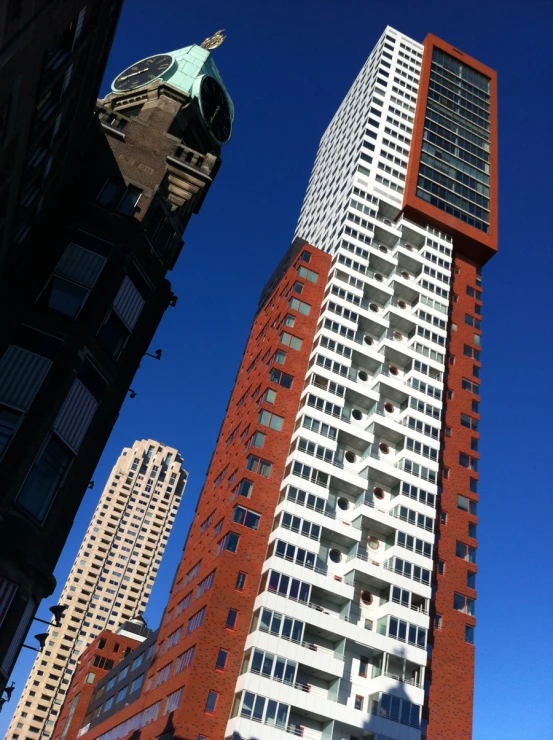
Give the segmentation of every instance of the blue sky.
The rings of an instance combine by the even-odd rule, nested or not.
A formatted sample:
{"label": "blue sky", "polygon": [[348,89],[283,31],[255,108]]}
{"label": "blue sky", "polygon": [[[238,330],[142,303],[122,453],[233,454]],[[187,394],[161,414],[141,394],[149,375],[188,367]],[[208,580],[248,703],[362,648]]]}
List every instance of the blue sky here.
{"label": "blue sky", "polygon": [[[484,318],[479,571],[476,686],[474,740],[519,740],[521,732],[532,738],[553,738],[551,687],[552,622],[551,553],[552,494],[548,424],[552,411],[549,375],[552,358],[551,280],[553,265],[549,214],[552,200],[551,85],[553,5],[545,0],[438,2],[334,0],[282,0],[278,3],[244,2],[177,3],[173,0],[126,0],[102,92],[108,92],[110,80],[136,59],[200,42],[221,27],[229,36],[214,56],[236,106],[234,137],[223,153],[223,166],[199,216],[195,216],[186,234],[184,250],[171,278],[179,305],[168,310],[151,348],[164,348],[161,363],[145,358],[133,384],[137,397],[126,402],[94,477],[97,487],[87,493],[56,572],[60,591],[108,474],[122,447],[147,436],[179,448],[191,477],[146,613],[151,626],[158,626],[249,331],[259,293],[291,239],[321,134],[387,23],[420,42],[429,31],[499,71],[500,252],[484,270]],[[0,733],[5,730],[35,655],[24,650],[14,673],[16,692],[0,717]]]}

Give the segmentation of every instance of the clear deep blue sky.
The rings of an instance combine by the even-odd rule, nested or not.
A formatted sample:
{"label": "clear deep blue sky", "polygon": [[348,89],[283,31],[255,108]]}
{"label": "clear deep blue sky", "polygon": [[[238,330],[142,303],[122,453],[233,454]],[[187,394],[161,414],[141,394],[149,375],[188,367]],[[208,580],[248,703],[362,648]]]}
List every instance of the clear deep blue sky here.
{"label": "clear deep blue sky", "polygon": [[[126,66],[143,57],[197,43],[223,27],[229,38],[213,53],[236,108],[234,136],[223,152],[223,166],[199,216],[195,216],[185,236],[185,246],[171,279],[179,300],[177,308],[168,310],[151,348],[164,348],[161,363],[145,358],[133,384],[137,397],[126,402],[94,477],[97,485],[86,496],[56,571],[60,591],[111,467],[123,446],[148,436],[179,448],[191,478],[146,613],[152,628],[158,624],[236,374],[260,290],[290,242],[321,134],[387,23],[420,42],[430,31],[499,72],[500,190],[500,252],[484,270],[484,311],[481,493],[478,560],[477,659],[474,740],[553,739],[551,554],[553,511],[548,427],[552,410],[550,386],[553,264],[551,230],[553,4],[547,0],[384,2],[352,0],[282,0],[278,2],[191,2],[126,0],[102,91],[107,94],[110,80]],[[4,732],[35,655],[25,650],[15,670],[16,694],[0,716],[0,732]]]}

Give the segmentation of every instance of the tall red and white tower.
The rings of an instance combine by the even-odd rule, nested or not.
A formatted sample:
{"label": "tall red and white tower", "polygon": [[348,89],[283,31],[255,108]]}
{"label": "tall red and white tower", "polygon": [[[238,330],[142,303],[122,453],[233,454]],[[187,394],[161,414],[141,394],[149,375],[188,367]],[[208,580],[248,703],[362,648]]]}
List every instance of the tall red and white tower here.
{"label": "tall red and white tower", "polygon": [[291,734],[315,740],[467,740],[471,737],[474,665],[482,299],[481,266],[497,251],[496,77],[493,71],[430,34],[422,45],[387,27],[322,138],[293,243],[264,290],[160,630],[157,646],[140,699],[103,719],[100,705],[81,737],[114,740],[140,728],[142,738],[285,738]]}

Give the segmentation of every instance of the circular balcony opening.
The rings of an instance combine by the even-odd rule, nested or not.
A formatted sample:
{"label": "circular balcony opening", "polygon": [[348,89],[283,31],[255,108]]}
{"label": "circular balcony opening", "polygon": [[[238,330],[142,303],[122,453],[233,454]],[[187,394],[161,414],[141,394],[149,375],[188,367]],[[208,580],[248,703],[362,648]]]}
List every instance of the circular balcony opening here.
{"label": "circular balcony opening", "polygon": [[393,404],[386,402],[384,405],[384,410],[388,413],[393,413],[395,409],[394,408]]}
{"label": "circular balcony opening", "polygon": [[385,219],[382,219],[384,224],[388,226],[392,226],[392,222],[388,219],[384,218]]}
{"label": "circular balcony opening", "polygon": [[383,245],[381,245],[380,244],[379,249],[382,253],[387,254],[389,250],[388,249],[388,248]]}
{"label": "circular balcony opening", "polygon": [[399,371],[397,367],[392,365],[390,365],[388,369],[389,369],[390,374],[396,376],[399,374]]}
{"label": "circular balcony opening", "polygon": [[398,307],[402,309],[406,309],[407,307],[406,303],[402,300],[398,300],[397,305]]}
{"label": "circular balcony opening", "polygon": [[367,372],[363,370],[359,370],[361,371],[358,371],[358,377],[360,381],[367,382],[369,378],[369,377]]}
{"label": "circular balcony opening", "polygon": [[379,310],[378,306],[374,303],[370,303],[369,305],[369,309],[373,312],[378,312]]}
{"label": "circular balcony opening", "polygon": [[357,409],[353,409],[352,414],[353,419],[354,419],[357,421],[361,421],[363,417],[362,413],[361,411]]}
{"label": "circular balcony opening", "polygon": [[371,593],[368,591],[362,591],[360,595],[361,602],[365,605],[371,605],[373,601],[373,597]]}
{"label": "circular balcony opening", "polygon": [[374,279],[379,282],[381,282],[383,281],[383,277],[382,274],[378,273],[375,273],[374,275]]}
{"label": "circular balcony opening", "polygon": [[410,274],[406,271],[402,271],[401,274],[402,278],[406,279],[404,280],[409,280],[410,278]]}
{"label": "circular balcony opening", "polygon": [[384,490],[379,487],[375,487],[373,490],[373,494],[376,499],[382,500],[384,497]]}
{"label": "circular balcony opening", "polygon": [[405,244],[405,249],[409,251],[413,251],[413,246],[410,244]]}
{"label": "circular balcony opening", "polygon": [[356,459],[356,454],[351,451],[347,450],[345,454],[345,460],[349,463],[355,463]]}
{"label": "circular balcony opening", "polygon": [[398,331],[394,331],[393,336],[393,338],[397,341],[402,341],[403,339],[403,335]]}
{"label": "circular balcony opening", "polygon": [[385,443],[381,442],[379,445],[379,449],[382,454],[389,454],[390,450],[390,447]]}
{"label": "circular balcony opening", "polygon": [[346,498],[342,497],[339,497],[337,501],[338,508],[339,508],[344,511],[348,510],[349,506],[349,502]]}
{"label": "circular balcony opening", "polygon": [[374,341],[373,338],[367,335],[365,335],[364,338],[364,343],[370,346],[371,345],[372,345]]}
{"label": "circular balcony opening", "polygon": [[335,563],[340,563],[342,559],[342,554],[339,550],[335,549],[331,549],[329,553],[329,557],[332,562]]}
{"label": "circular balcony opening", "polygon": [[376,550],[378,549],[380,544],[379,540],[375,537],[373,536],[369,536],[367,542],[368,547],[372,550]]}

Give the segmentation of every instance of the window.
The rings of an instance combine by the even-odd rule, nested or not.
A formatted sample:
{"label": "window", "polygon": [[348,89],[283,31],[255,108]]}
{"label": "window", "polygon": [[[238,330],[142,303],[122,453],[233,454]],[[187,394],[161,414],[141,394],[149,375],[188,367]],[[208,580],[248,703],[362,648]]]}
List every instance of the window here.
{"label": "window", "polygon": [[468,379],[462,378],[462,386],[463,390],[466,390],[479,396],[480,390],[480,386]]}
{"label": "window", "polygon": [[206,713],[213,714],[216,706],[218,697],[218,693],[213,691],[209,691],[208,697],[206,702],[205,711]]}
{"label": "window", "polygon": [[175,671],[174,675],[178,674],[191,665],[195,650],[195,646],[192,646],[177,658],[176,664]]}
{"label": "window", "polygon": [[435,620],[434,625],[436,630],[441,630],[443,625],[443,622],[442,615],[437,613],[435,615]]}
{"label": "window", "polygon": [[0,406],[0,457],[2,456],[18,426],[22,417],[21,413],[15,411],[10,408]]}
{"label": "window", "polygon": [[471,411],[474,413],[479,414],[479,401],[475,400],[472,400],[471,405]]}
{"label": "window", "polygon": [[246,584],[247,578],[247,574],[241,571],[240,571],[237,576],[235,587],[235,590],[242,591],[244,590]]}
{"label": "window", "polygon": [[300,281],[296,281],[293,286],[292,291],[298,293],[298,294],[302,294],[304,285]]}
{"label": "window", "polygon": [[272,468],[272,463],[269,462],[256,457],[257,456],[249,455],[246,464],[246,468],[250,471],[258,474],[264,477],[269,478],[271,474]]}
{"label": "window", "polygon": [[232,553],[236,553],[240,537],[239,535],[233,532],[229,532],[220,540],[217,546],[216,555],[217,556],[223,551],[228,551]]}
{"label": "window", "polygon": [[454,609],[463,613],[473,616],[475,615],[475,600],[460,594],[454,592],[454,596],[453,605]]}
{"label": "window", "polygon": [[196,599],[200,598],[206,591],[210,590],[213,584],[215,576],[215,569],[198,584],[196,595]]}
{"label": "window", "polygon": [[124,686],[117,694],[116,703],[118,703],[123,700],[123,699],[126,695],[128,690],[128,686]]}
{"label": "window", "polygon": [[466,324],[479,330],[481,330],[481,319],[472,316],[468,314],[465,314],[465,324]]}
{"label": "window", "polygon": [[465,625],[465,641],[470,644],[474,644],[474,635],[475,629],[474,627],[469,625]]}
{"label": "window", "polygon": [[309,315],[311,307],[309,304],[305,303],[294,297],[291,297],[289,301],[289,307],[293,310],[295,310],[304,315]]}
{"label": "window", "polygon": [[363,709],[363,705],[364,697],[359,695],[355,696],[354,708],[357,710],[361,710]]}
{"label": "window", "polygon": [[285,352],[281,350],[277,350],[274,356],[273,361],[278,364],[284,364],[285,362],[286,354]]}
{"label": "window", "polygon": [[95,674],[91,672],[89,672],[86,677],[86,683],[91,684],[93,683],[95,678]]}
{"label": "window", "polygon": [[445,573],[445,562],[442,560],[438,560],[438,572],[440,575],[444,575]]}
{"label": "window", "polygon": [[361,656],[360,660],[359,669],[359,676],[366,677],[368,676],[368,674],[369,658]]}
{"label": "window", "polygon": [[461,452],[459,455],[459,463],[462,467],[469,468],[477,473],[478,469],[478,459]]}
{"label": "window", "polygon": [[180,705],[181,700],[184,688],[180,688],[180,689],[173,693],[168,696],[165,705],[163,712],[163,715],[165,715],[176,710]]}
{"label": "window", "polygon": [[286,346],[288,346],[292,349],[296,350],[300,350],[302,345],[302,340],[286,332],[282,332],[280,338],[280,342]]}
{"label": "window", "polygon": [[220,648],[216,663],[216,669],[221,671],[225,670],[226,665],[228,657],[228,651]]}
{"label": "window", "polygon": [[227,629],[234,630],[237,621],[238,611],[235,609],[230,608],[228,613],[226,622],[225,626]]}
{"label": "window", "polygon": [[309,263],[311,259],[311,253],[307,252],[308,251],[303,251],[300,257],[301,260],[307,262],[305,263]]}
{"label": "window", "polygon": [[280,385],[286,389],[291,389],[293,381],[293,377],[277,369],[273,368],[270,373],[270,381]]}
{"label": "window", "polygon": [[283,322],[285,326],[292,327],[290,328],[294,327],[295,322],[295,318],[293,315],[289,314],[287,315],[286,315]]}
{"label": "window", "polygon": [[240,506],[235,506],[233,513],[233,517],[232,521],[239,524],[255,530],[259,527],[260,515],[257,513]]}
{"label": "window", "polygon": [[117,206],[117,211],[122,215],[132,215],[134,212],[140,198],[142,191],[137,188],[132,186],[128,186]]}
{"label": "window", "polygon": [[318,279],[318,275],[316,272],[309,270],[304,266],[300,266],[298,270],[298,275],[303,278],[306,278],[309,282],[316,283]]}
{"label": "window", "polygon": [[262,410],[259,415],[258,421],[261,425],[268,426],[273,429],[277,431],[281,431],[284,419],[281,417],[266,410]]}
{"label": "window", "polygon": [[477,527],[476,523],[472,522],[468,522],[468,536],[471,538],[476,538],[477,536]]}
{"label": "window", "polygon": [[478,493],[478,481],[477,479],[471,478],[469,482],[469,490],[473,493]]}
{"label": "window", "polygon": [[135,679],[134,679],[132,683],[131,684],[129,694],[131,694],[140,688],[143,682],[144,676],[144,674],[142,674]]}
{"label": "window", "polygon": [[57,275],[53,275],[41,297],[41,301],[45,302],[49,308],[72,318],[76,317],[89,292],[87,288]]}
{"label": "window", "polygon": [[476,549],[467,545],[467,544],[457,541],[456,544],[456,556],[468,562],[476,563]]}
{"label": "window", "polygon": [[110,178],[108,178],[105,183],[96,199],[96,202],[103,206],[109,206],[114,202],[121,188],[121,182]]}
{"label": "window", "polygon": [[110,310],[106,320],[100,329],[97,335],[98,341],[105,351],[114,358],[117,359],[120,353],[124,347],[130,335],[129,330],[118,316],[114,310]]}
{"label": "window", "polygon": [[[479,362],[480,360],[480,351],[468,345],[464,345],[464,355],[475,360]],[[474,335],[477,336],[479,335]]]}
{"label": "window", "polygon": [[233,489],[231,496],[231,500],[233,500],[239,495],[248,498],[250,498],[253,487],[253,483],[246,479],[242,479],[238,485]]}
{"label": "window", "polygon": [[253,446],[261,450],[263,447],[266,435],[260,432],[255,432],[250,438],[246,444],[246,450]]}
{"label": "window", "polygon": [[33,465],[16,499],[18,505],[41,523],[45,520],[46,516],[58,490],[62,484],[73,459],[73,455],[57,436],[52,434],[42,452]]}
{"label": "window", "polygon": [[187,624],[186,635],[190,634],[201,626],[205,616],[206,608],[205,606],[197,612],[191,617],[189,619]]}
{"label": "window", "polygon": [[474,431],[478,431],[478,420],[474,419],[466,414],[461,413],[460,420],[461,425]]}
{"label": "window", "polygon": [[467,587],[472,589],[476,589],[476,573],[471,571],[467,571]]}
{"label": "window", "polygon": [[477,515],[477,502],[471,500],[466,497],[459,494],[457,498],[457,507],[463,511],[467,512],[474,515]]}

